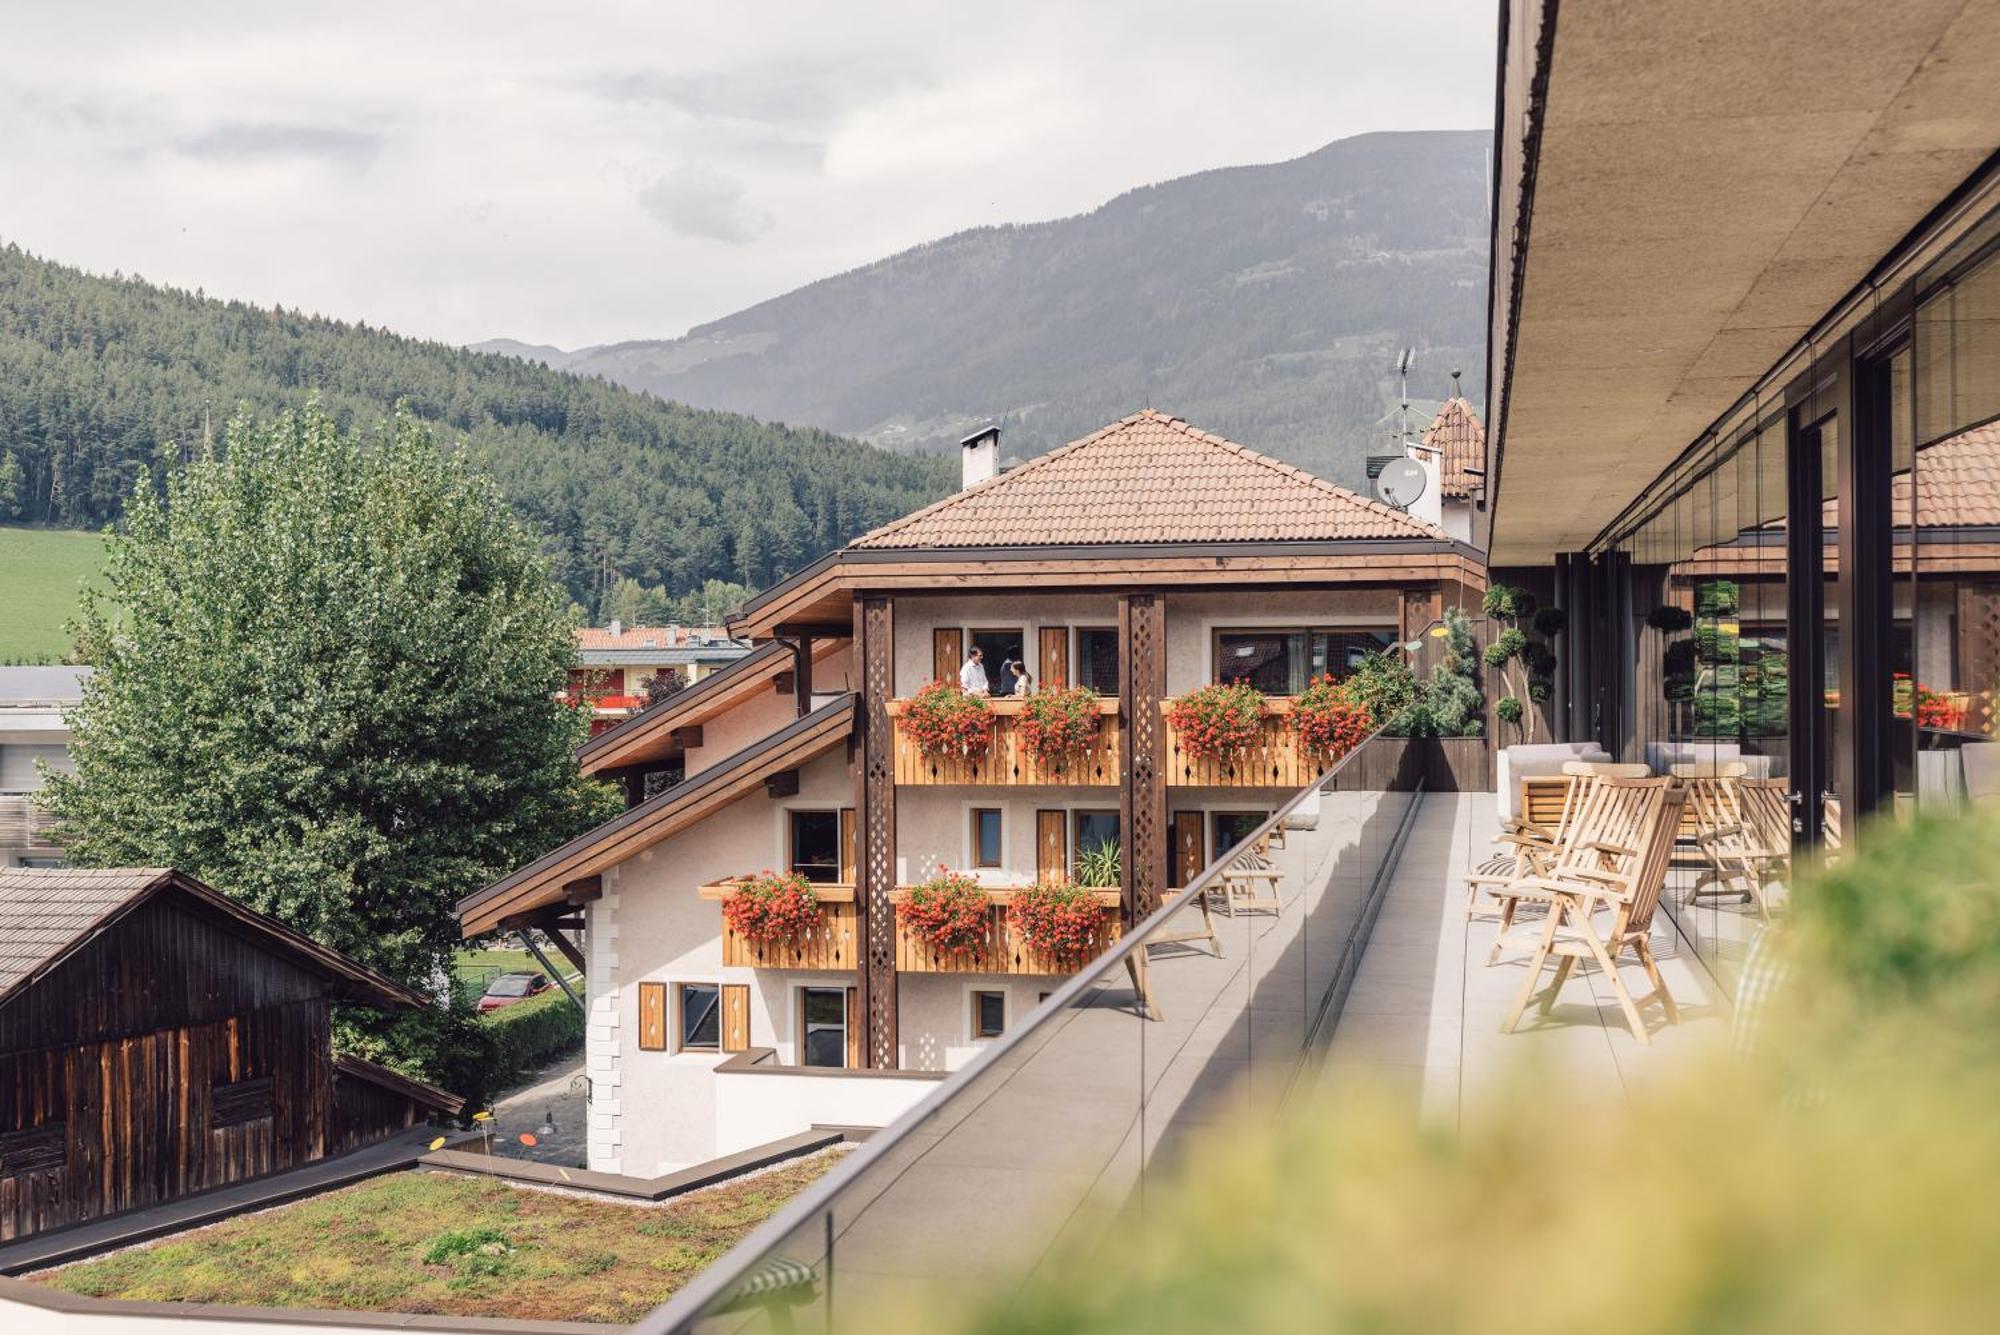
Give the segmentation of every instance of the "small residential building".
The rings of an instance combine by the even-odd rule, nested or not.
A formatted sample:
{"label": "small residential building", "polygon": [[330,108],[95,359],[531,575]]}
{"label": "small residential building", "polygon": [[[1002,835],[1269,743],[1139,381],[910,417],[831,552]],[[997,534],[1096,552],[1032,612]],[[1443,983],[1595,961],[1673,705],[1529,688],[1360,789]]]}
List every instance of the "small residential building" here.
{"label": "small residential building", "polygon": [[332,1055],[331,1008],[336,1003],[400,1009],[424,1004],[420,996],[180,873],[164,869],[0,869],[0,1242],[132,1210],[349,1152],[439,1116],[458,1113],[461,1101],[365,1061]]}
{"label": "small residential building", "polygon": [[61,860],[61,851],[51,843],[52,818],[35,804],[34,796],[44,784],[42,766],[64,773],[72,767],[67,748],[70,733],[64,714],[80,700],[89,669],[65,666],[0,666],[0,868],[18,866],[53,866]]}
{"label": "small residential building", "polygon": [[663,673],[673,675],[684,688],[733,663],[749,652],[749,647],[731,638],[721,627],[625,626],[615,618],[605,627],[583,627],[576,632],[581,667],[572,671],[567,697],[591,702],[594,734],[646,707],[654,678]]}
{"label": "small residential building", "polygon": [[1461,542],[1472,542],[1475,515],[1483,505],[1484,489],[1485,429],[1474,407],[1463,397],[1455,393],[1446,401],[1424,432],[1416,453],[1434,472],[1439,500],[1438,522],[1449,536]]}
{"label": "small residential building", "polygon": [[[1368,651],[1401,652],[1448,608],[1476,606],[1486,578],[1478,554],[1433,525],[1151,409],[1002,473],[995,429],[966,440],[962,491],[861,537],[749,601],[729,624],[751,647],[738,662],[589,740],[579,755],[585,771],[626,783],[629,810],[461,902],[467,936],[528,926],[587,928],[591,1168],[648,1176],[803,1130],[813,1123],[882,1125],[1032,1010],[1063,976],[1060,966],[1013,939],[1005,911],[1013,893],[1044,878],[1072,879],[1086,850],[1108,843],[1120,849],[1119,883],[1101,890],[1102,939],[1113,940],[1316,776],[1285,722],[1290,700],[1318,674],[1342,675]],[[1097,740],[1075,764],[1044,766],[1019,746],[1022,701],[994,699],[992,746],[964,758],[926,756],[902,728],[909,702],[928,681],[954,680],[975,647],[997,686],[1003,661],[1024,664],[1036,690],[1082,684],[1099,693]],[[1206,683],[1252,682],[1268,699],[1262,742],[1238,764],[1195,758],[1170,728],[1165,703]],[[721,912],[737,877],[770,869],[798,872],[816,885],[824,922],[803,945],[774,950],[734,936]],[[939,957],[905,929],[897,907],[910,887],[946,867],[973,874],[991,897],[989,937],[979,952]],[[646,780],[661,771],[685,776],[661,792]]]}

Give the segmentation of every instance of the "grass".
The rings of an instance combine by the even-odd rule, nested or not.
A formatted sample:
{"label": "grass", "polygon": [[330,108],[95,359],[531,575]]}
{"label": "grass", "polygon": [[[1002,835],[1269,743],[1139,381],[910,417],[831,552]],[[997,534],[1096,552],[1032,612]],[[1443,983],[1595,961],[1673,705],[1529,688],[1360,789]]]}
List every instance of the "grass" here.
{"label": "grass", "polygon": [[73,647],[62,626],[77,613],[80,603],[80,586],[87,580],[100,585],[105,548],[101,535],[94,532],[0,525],[0,569],[8,573],[0,590],[0,663],[65,662]]}
{"label": "grass", "polygon": [[659,1304],[838,1160],[837,1151],[808,1158],[658,1206],[634,1205],[514,1187],[473,1177],[424,1173],[397,1174],[131,1250],[32,1276],[33,1281],[93,1297],[361,1311],[627,1323]]}

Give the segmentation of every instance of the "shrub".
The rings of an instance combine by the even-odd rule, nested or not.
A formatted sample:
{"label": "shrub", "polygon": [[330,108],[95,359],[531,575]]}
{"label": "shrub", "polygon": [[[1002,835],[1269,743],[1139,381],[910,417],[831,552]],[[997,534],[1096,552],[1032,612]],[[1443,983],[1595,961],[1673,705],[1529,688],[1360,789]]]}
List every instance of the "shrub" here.
{"label": "shrub", "polygon": [[946,953],[975,950],[983,946],[987,939],[990,903],[987,893],[972,877],[944,869],[912,889],[900,909],[904,923],[933,950]]}
{"label": "shrub", "polygon": [[1524,716],[1525,711],[1523,703],[1519,698],[1510,695],[1501,698],[1495,702],[1495,714],[1500,720],[1509,724],[1518,724]]}
{"label": "shrub", "polygon": [[1373,651],[1364,655],[1344,683],[1348,696],[1368,710],[1374,718],[1400,725],[1402,716],[1416,701],[1419,689],[1414,672],[1401,653]]}
{"label": "shrub", "polygon": [[1028,945],[1054,957],[1065,968],[1076,968],[1096,952],[1101,909],[1092,890],[1072,882],[1044,882],[1016,891],[1008,915],[1013,928]]}
{"label": "shrub", "polygon": [[799,873],[777,874],[767,871],[755,877],[743,878],[724,902],[722,912],[731,929],[740,937],[761,944],[796,944],[821,923],[823,911],[811,882]]}
{"label": "shrub", "polygon": [[[585,1013],[557,986],[539,996],[515,1003],[485,1016],[481,1024],[490,1040],[490,1072],[492,1089],[503,1087],[517,1077],[582,1048],[585,1031]],[[483,1098],[467,1106],[475,1109],[489,1100]]]}
{"label": "shrub", "polygon": [[1120,886],[1122,871],[1122,856],[1120,843],[1106,840],[1094,843],[1080,850],[1076,857],[1076,872],[1078,881],[1086,887],[1101,888],[1114,888]]}
{"label": "shrub", "polygon": [[1022,711],[1019,728],[1022,743],[1032,755],[1045,762],[1057,761],[1082,753],[1091,745],[1099,727],[1098,694],[1090,688],[1078,686],[1028,696]]}
{"label": "shrub", "polygon": [[1192,759],[1228,757],[1251,747],[1260,739],[1264,699],[1262,693],[1245,682],[1204,686],[1168,702],[1166,717],[1179,735],[1182,748]]}
{"label": "shrub", "polygon": [[1339,759],[1365,739],[1374,729],[1373,716],[1366,706],[1350,698],[1344,689],[1328,674],[1313,681],[1294,703],[1291,724],[1302,748],[1331,762]]}
{"label": "shrub", "polygon": [[953,682],[935,681],[925,685],[906,705],[902,717],[902,731],[914,741],[922,754],[929,756],[968,756],[986,751],[991,743],[993,713],[987,700],[967,694]]}
{"label": "shrub", "polygon": [[1668,633],[1677,633],[1689,629],[1693,624],[1693,614],[1685,609],[1672,605],[1660,605],[1647,614],[1647,623],[1650,627]]}

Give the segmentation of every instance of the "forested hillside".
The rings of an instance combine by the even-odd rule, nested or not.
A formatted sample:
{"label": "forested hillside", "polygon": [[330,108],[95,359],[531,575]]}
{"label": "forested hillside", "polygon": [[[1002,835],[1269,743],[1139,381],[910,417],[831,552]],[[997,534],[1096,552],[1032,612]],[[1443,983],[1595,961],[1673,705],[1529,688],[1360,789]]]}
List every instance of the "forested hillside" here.
{"label": "forested hillside", "polygon": [[1289,162],[1215,170],[1128,192],[1089,213],[1052,222],[969,230],[794,291],[668,340],[613,344],[566,353],[514,344],[506,349],[688,402],[829,428],[904,450],[945,449],[976,421],[1003,419],[1007,454],[1030,456],[1150,404],[1354,486],[1365,486],[1364,456],[1379,451],[1398,387],[1390,369],[1397,348],[1418,348],[1412,394],[1431,403],[1449,393],[1449,371],[1461,366],[1474,401],[1483,393],[1490,134],[1481,131],[1359,135]]}
{"label": "forested hillside", "polygon": [[954,483],[957,462],[900,457],[822,431],[773,425],[725,412],[697,410],[523,360],[461,350],[368,327],[162,288],[135,278],[89,276],[10,246],[0,253],[0,520],[94,528],[116,518],[133,486],[220,429],[240,406],[265,414],[316,395],[342,422],[372,424],[403,400],[487,467],[520,512],[541,527],[565,584],[592,612],[619,576],[679,594],[698,590],[712,577],[763,586],[862,531],[946,493]]}

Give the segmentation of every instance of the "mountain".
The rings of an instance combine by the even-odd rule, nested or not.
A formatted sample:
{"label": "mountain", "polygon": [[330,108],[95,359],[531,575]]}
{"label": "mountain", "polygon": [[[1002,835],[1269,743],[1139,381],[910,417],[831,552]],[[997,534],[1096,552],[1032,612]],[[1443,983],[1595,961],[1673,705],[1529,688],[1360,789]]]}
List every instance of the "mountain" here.
{"label": "mountain", "polygon": [[527,343],[507,338],[497,338],[470,345],[468,351],[515,357],[547,366],[553,369],[562,369],[578,357],[587,355],[595,349],[583,349],[576,352],[567,352],[551,345]]}
{"label": "mountain", "polygon": [[136,277],[90,275],[8,246],[0,251],[0,521],[96,528],[116,518],[131,489],[215,432],[238,407],[268,415],[315,396],[344,422],[372,424],[401,403],[492,474],[514,508],[541,530],[559,575],[579,601],[594,610],[621,576],[675,594],[699,590],[711,578],[766,585],[865,530],[947,493],[957,482],[954,461],[905,458],[813,428],[797,429],[678,404],[510,357],[477,353],[367,327],[156,286]]}
{"label": "mountain", "polygon": [[562,355],[568,368],[688,403],[815,425],[909,452],[944,448],[977,422],[999,418],[1008,454],[1027,457],[1150,404],[1354,486],[1366,486],[1364,456],[1379,451],[1399,394],[1390,366],[1403,345],[1419,351],[1411,388],[1428,404],[1444,396],[1454,367],[1477,402],[1484,382],[1489,135],[1482,131],[1372,134],[1338,141],[1292,162],[1209,171],[1126,193],[1090,213],[1057,221],[969,230],[778,297],[670,340],[616,343]]}

